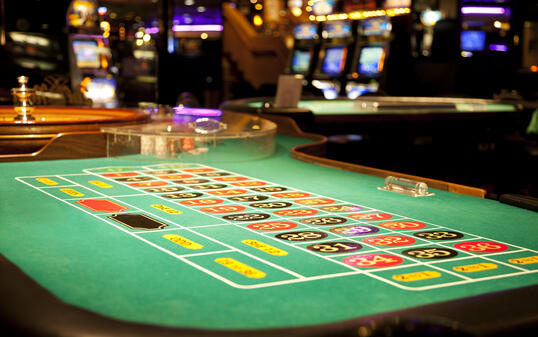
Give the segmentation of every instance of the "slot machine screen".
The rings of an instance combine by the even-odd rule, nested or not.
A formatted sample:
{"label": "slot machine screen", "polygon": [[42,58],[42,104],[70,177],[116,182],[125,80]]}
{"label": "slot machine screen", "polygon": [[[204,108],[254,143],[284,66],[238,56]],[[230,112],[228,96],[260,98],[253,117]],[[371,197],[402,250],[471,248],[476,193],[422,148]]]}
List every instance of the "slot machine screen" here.
{"label": "slot machine screen", "polygon": [[97,41],[89,40],[74,40],[73,43],[73,48],[76,59],[77,67],[80,68],[85,68],[96,69],[100,68],[100,60],[98,50],[98,46]]}
{"label": "slot machine screen", "polygon": [[303,74],[307,72],[308,72],[312,56],[312,51],[310,50],[295,50],[292,61],[292,70],[294,73]]}
{"label": "slot machine screen", "polygon": [[293,35],[295,39],[300,40],[316,39],[318,36],[317,31],[317,27],[315,23],[303,23],[295,26],[293,31]]}
{"label": "slot machine screen", "polygon": [[343,47],[335,47],[331,48],[326,48],[325,55],[322,66],[322,73],[330,75],[340,75],[344,68],[347,51],[347,48]]}
{"label": "slot machine screen", "polygon": [[358,74],[368,76],[373,76],[378,74],[383,70],[384,57],[385,51],[383,47],[377,46],[368,46],[362,48],[360,53],[358,69]]}
{"label": "slot machine screen", "polygon": [[461,32],[461,50],[466,51],[481,51],[485,49],[486,39],[486,33],[483,31],[476,31],[466,30]]}
{"label": "slot machine screen", "polygon": [[366,19],[361,22],[360,33],[365,36],[375,36],[387,34],[391,31],[391,25],[389,20],[385,18],[369,18],[371,19]]}
{"label": "slot machine screen", "polygon": [[351,35],[350,23],[346,22],[342,22],[336,21],[334,22],[327,22],[324,29],[323,36],[325,38],[345,38]]}

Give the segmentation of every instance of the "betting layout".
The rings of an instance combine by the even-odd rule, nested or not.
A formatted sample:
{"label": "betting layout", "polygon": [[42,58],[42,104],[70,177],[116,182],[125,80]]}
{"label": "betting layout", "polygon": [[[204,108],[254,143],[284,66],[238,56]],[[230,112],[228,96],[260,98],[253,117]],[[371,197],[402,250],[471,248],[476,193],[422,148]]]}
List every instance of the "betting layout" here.
{"label": "betting layout", "polygon": [[200,164],[160,164],[134,167],[110,167],[86,169],[81,173],[46,176],[16,177],[17,180],[78,209],[234,287],[247,289],[309,281],[324,278],[364,275],[407,290],[423,290],[505,277],[514,277],[538,272],[538,252],[533,250],[410,218],[394,213],[326,197],[322,195]]}

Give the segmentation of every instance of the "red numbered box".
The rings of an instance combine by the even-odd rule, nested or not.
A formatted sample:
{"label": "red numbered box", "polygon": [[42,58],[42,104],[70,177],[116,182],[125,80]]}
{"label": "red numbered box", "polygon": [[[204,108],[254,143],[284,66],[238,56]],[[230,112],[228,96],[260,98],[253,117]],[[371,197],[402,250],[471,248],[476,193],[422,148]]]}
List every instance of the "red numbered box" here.
{"label": "red numbered box", "polygon": [[241,187],[255,187],[267,185],[267,183],[259,181],[245,181],[243,182],[239,182],[231,183],[231,185]]}
{"label": "red numbered box", "polygon": [[393,247],[410,245],[415,243],[416,241],[414,238],[402,236],[378,236],[374,237],[371,237],[361,240],[365,243],[377,246],[382,246]]}
{"label": "red numbered box", "polygon": [[310,195],[309,193],[297,192],[280,192],[282,193],[278,193],[272,194],[273,197],[280,198],[300,198],[309,197]]}
{"label": "red numbered box", "polygon": [[101,174],[101,176],[106,177],[116,178],[119,177],[131,177],[136,176],[139,174],[135,172],[119,172],[117,173],[109,173]]}
{"label": "red numbered box", "polygon": [[380,220],[384,220],[392,218],[392,215],[386,213],[374,212],[370,212],[368,213],[361,213],[348,215],[348,217],[354,219],[358,220],[371,221]]}
{"label": "red numbered box", "polygon": [[295,200],[296,203],[304,205],[324,205],[331,204],[335,202],[333,199],[323,198],[314,198],[310,199],[303,199]]}
{"label": "red numbered box", "polygon": [[150,182],[140,182],[130,183],[127,185],[134,187],[155,187],[164,186],[168,184],[168,182],[162,181],[154,181]]}
{"label": "red numbered box", "polygon": [[230,213],[242,211],[246,209],[246,207],[242,206],[236,206],[231,205],[227,206],[218,206],[201,208],[200,210],[205,212],[212,213]]}
{"label": "red numbered box", "polygon": [[202,173],[215,171],[215,169],[209,168],[193,168],[191,169],[185,169],[181,170],[184,172],[195,173]]}
{"label": "red numbered box", "polygon": [[185,179],[194,177],[193,175],[187,174],[173,174],[169,175],[164,175],[158,176],[158,178],[163,179],[168,179],[166,180],[175,179]]}
{"label": "red numbered box", "polygon": [[238,176],[233,176],[235,177],[224,177],[214,178],[215,181],[228,182],[235,182],[248,180],[250,178]]}
{"label": "red numbered box", "polygon": [[206,205],[204,206],[211,205],[219,204],[225,201],[221,199],[195,199],[193,200],[189,200],[181,201],[180,204],[191,206],[199,206]]}
{"label": "red numbered box", "polygon": [[387,222],[379,223],[377,225],[384,228],[399,230],[404,230],[421,229],[426,227],[427,225],[424,223],[416,221],[395,221],[391,222]]}
{"label": "red numbered box", "polygon": [[235,195],[239,195],[247,193],[247,190],[235,189],[230,189],[228,190],[220,190],[208,191],[207,193],[215,195],[231,196]]}
{"label": "red numbered box", "polygon": [[268,231],[275,231],[291,229],[292,229],[298,226],[296,224],[292,222],[276,221],[271,221],[273,222],[267,222],[251,224],[247,226],[248,228],[257,230]]}
{"label": "red numbered box", "polygon": [[366,254],[362,255],[356,255],[344,258],[343,261],[346,264],[353,266],[367,268],[379,268],[395,266],[400,264],[404,261],[401,257],[393,255],[387,254]]}
{"label": "red numbered box", "polygon": [[317,214],[318,212],[317,210],[309,209],[290,209],[288,210],[282,210],[274,211],[273,213],[277,215],[288,216],[307,216]]}
{"label": "red numbered box", "polygon": [[466,241],[468,242],[463,242],[455,244],[454,247],[461,250],[473,253],[493,253],[500,252],[508,250],[508,246],[501,243],[488,241]]}

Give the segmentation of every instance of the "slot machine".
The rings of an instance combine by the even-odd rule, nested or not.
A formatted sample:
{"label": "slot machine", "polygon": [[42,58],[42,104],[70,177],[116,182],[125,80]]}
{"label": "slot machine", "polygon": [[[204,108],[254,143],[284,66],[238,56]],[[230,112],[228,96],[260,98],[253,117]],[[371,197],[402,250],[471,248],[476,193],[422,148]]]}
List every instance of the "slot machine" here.
{"label": "slot machine", "polygon": [[78,91],[80,85],[85,96],[92,100],[93,107],[106,107],[108,108],[117,107],[118,103],[116,94],[117,88],[116,80],[113,75],[111,69],[111,53],[109,45],[109,39],[103,34],[101,34],[101,27],[98,22],[97,15],[97,2],[89,0],[72,1],[67,11],[68,37],[68,53],[71,85],[72,89]]}
{"label": "slot machine", "polygon": [[460,47],[462,56],[466,58],[485,56],[499,56],[506,55],[513,47],[511,25],[511,15],[512,10],[509,0],[496,2],[493,6],[490,1],[461,1],[460,4],[461,29],[460,34]]}
{"label": "slot machine", "polygon": [[91,99],[94,106],[107,107],[117,107],[116,91],[117,87],[115,78],[111,75],[110,68],[110,52],[108,40],[99,35],[77,34],[72,34],[68,37],[70,49],[69,52],[70,58],[71,78],[72,86],[80,84],[84,89],[84,93],[86,97]]}
{"label": "slot machine", "polygon": [[464,76],[461,80],[464,90],[469,91],[474,95],[487,97],[507,87],[512,79],[514,70],[519,62],[518,57],[519,51],[514,41],[517,41],[516,24],[514,20],[517,8],[515,1],[504,0],[495,2],[485,1],[459,1],[459,10],[460,28],[459,32],[460,42],[460,62]]}
{"label": "slot machine", "polygon": [[323,23],[321,36],[320,49],[316,66],[313,74],[313,78],[312,82],[313,86],[321,90],[326,99],[335,99],[342,94],[343,84],[345,80],[345,73],[347,69],[348,57],[349,51],[352,46],[353,40],[350,21],[345,20],[340,21],[328,21]]}
{"label": "slot machine", "polygon": [[317,55],[319,51],[319,40],[318,27],[316,23],[298,23],[293,30],[294,43],[286,69],[286,74],[296,74],[303,75],[305,79],[305,83],[309,85],[311,81],[312,73],[317,60]]}
{"label": "slot machine", "polygon": [[346,76],[347,80],[345,91],[348,98],[352,99],[369,92],[375,92],[379,90],[379,80],[383,74],[385,61],[389,52],[389,40],[392,26],[389,18],[385,16],[365,19],[359,21],[356,32],[357,37],[353,52],[351,64],[350,68]]}

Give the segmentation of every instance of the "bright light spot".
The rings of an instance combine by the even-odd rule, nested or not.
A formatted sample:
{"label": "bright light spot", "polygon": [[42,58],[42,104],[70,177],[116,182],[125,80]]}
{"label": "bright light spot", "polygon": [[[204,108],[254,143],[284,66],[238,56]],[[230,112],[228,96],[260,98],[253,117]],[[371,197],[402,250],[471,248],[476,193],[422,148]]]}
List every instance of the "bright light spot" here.
{"label": "bright light spot", "polygon": [[489,49],[493,51],[507,52],[508,51],[508,47],[506,45],[500,44],[491,44],[490,46],[489,44]]}
{"label": "bright light spot", "polygon": [[37,45],[45,47],[47,47],[50,45],[50,41],[48,38],[36,36],[30,34],[15,32],[10,32],[9,35],[11,39],[17,42],[21,42],[29,44]]}
{"label": "bright light spot", "polygon": [[198,12],[202,13],[206,11],[206,8],[203,6],[199,6],[197,9]]}
{"label": "bright light spot", "polygon": [[338,94],[336,90],[332,88],[327,88],[329,89],[322,90],[323,94],[325,98],[330,100],[332,99],[336,99],[338,96]]}
{"label": "bright light spot", "polygon": [[[428,9],[422,13],[420,19],[423,24],[429,27],[433,27],[437,21],[438,22],[442,17],[442,15],[440,11],[433,11],[429,9]],[[394,14],[398,13],[395,10]]]}
{"label": "bright light spot", "polygon": [[192,6],[194,4],[194,0],[185,0],[184,4],[187,6]]}
{"label": "bright light spot", "polygon": [[143,38],[144,34],[145,33],[141,31],[137,31],[135,34],[135,37],[139,39]]}
{"label": "bright light spot", "polygon": [[155,52],[150,50],[142,50],[138,49],[133,51],[133,54],[136,59],[155,59]]}
{"label": "bright light spot", "polygon": [[495,28],[501,28],[502,25],[500,21],[494,21],[493,25],[494,25]]}
{"label": "bright light spot", "polygon": [[99,7],[97,11],[98,11],[98,14],[102,16],[105,15],[106,15],[107,11],[107,7],[101,6],[103,7]]}
{"label": "bright light spot", "polygon": [[299,17],[302,13],[302,10],[299,8],[292,8],[291,11],[292,15],[297,16],[295,17]]}
{"label": "bright light spot", "polygon": [[532,65],[531,67],[530,65],[530,70],[533,72],[538,72],[538,66],[536,65]]}
{"label": "bright light spot", "polygon": [[258,10],[262,10],[263,9],[263,5],[259,3],[255,5],[255,9]]}
{"label": "bright light spot", "polygon": [[255,26],[259,26],[263,25],[263,20],[260,15],[255,15],[253,18],[253,23]]}
{"label": "bright light spot", "polygon": [[144,42],[149,42],[151,40],[151,36],[148,34],[144,34],[143,39]]}
{"label": "bright light spot", "polygon": [[87,97],[97,102],[103,102],[108,101],[115,98],[116,94],[116,90],[114,85],[110,83],[106,82],[91,81],[85,83],[87,90],[84,94]]}
{"label": "bright light spot", "polygon": [[505,13],[505,8],[501,7],[485,7],[479,6],[481,7],[462,7],[461,9],[461,13],[464,14],[496,14],[501,15]]}
{"label": "bright light spot", "polygon": [[202,33],[200,36],[200,38],[205,40],[206,39],[208,38],[208,34],[206,33]]}
{"label": "bright light spot", "polygon": [[142,46],[143,44],[143,40],[139,39],[136,40],[136,45],[138,46]]}
{"label": "bright light spot", "polygon": [[469,51],[461,51],[461,56],[464,57],[472,57],[473,53]]}

